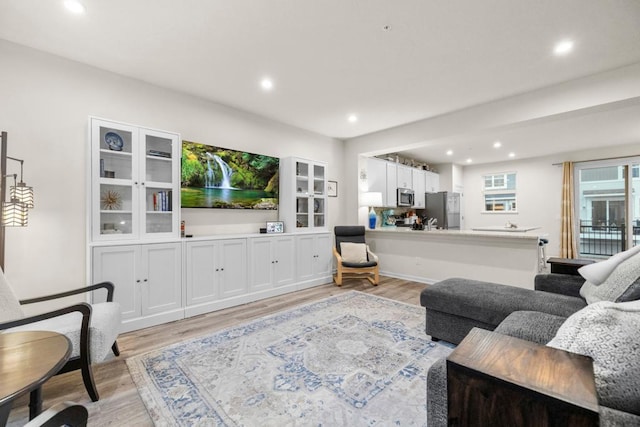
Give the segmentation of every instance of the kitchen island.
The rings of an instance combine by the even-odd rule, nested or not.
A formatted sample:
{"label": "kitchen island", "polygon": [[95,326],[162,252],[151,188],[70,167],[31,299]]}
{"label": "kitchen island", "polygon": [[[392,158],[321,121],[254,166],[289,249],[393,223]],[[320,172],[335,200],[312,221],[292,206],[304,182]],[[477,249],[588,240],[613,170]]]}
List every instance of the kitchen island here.
{"label": "kitchen island", "polygon": [[366,239],[372,250],[378,255],[381,274],[425,283],[433,283],[451,277],[459,277],[505,284],[529,289],[533,289],[533,279],[538,272],[539,258],[539,240],[548,236],[539,229],[519,233],[508,232],[461,230],[412,230],[407,227],[383,227],[372,230],[367,229]]}

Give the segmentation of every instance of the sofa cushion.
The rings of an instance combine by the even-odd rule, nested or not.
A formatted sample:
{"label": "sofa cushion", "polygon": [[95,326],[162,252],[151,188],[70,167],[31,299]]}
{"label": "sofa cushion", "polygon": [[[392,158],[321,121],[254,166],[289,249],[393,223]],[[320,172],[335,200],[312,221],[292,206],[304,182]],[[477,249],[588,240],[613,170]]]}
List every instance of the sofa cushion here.
{"label": "sofa cushion", "polygon": [[620,264],[627,259],[639,252],[640,252],[640,246],[636,246],[628,250],[615,254],[606,260],[587,265],[584,266],[578,269],[578,273],[586,280],[590,282],[594,285],[599,285],[604,282],[615,269]]}
{"label": "sofa cushion", "polygon": [[437,283],[426,288],[422,291],[420,299],[422,304],[427,310],[435,310],[454,315],[473,319],[491,325],[496,326],[513,312],[523,310],[536,311],[566,317],[583,308],[587,304],[580,298],[555,294],[493,283],[461,278],[450,278]]}
{"label": "sofa cushion", "polygon": [[580,290],[580,294],[589,304],[600,301],[622,302],[634,300],[640,298],[640,252],[622,261],[615,268],[603,282],[598,285],[587,280]]}
{"label": "sofa cushion", "polygon": [[541,344],[546,344],[555,336],[559,328],[568,318],[535,311],[515,311],[506,317],[498,326],[495,330],[495,332]]}
{"label": "sofa cushion", "polygon": [[568,318],[548,345],[557,348],[591,357],[593,361],[596,387],[601,405],[640,415],[640,334],[640,301],[617,303],[603,301],[589,305]]}

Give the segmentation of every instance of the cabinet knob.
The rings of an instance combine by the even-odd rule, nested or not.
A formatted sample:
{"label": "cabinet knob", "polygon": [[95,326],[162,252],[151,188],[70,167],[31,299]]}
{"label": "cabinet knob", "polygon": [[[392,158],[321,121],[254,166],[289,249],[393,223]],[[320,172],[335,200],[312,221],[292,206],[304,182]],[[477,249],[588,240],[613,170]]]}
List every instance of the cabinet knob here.
{"label": "cabinet knob", "polygon": [[136,185],[138,185],[138,182],[136,181],[133,183]]}
{"label": "cabinet knob", "polygon": [[217,267],[215,271],[219,271],[219,269]]}
{"label": "cabinet knob", "polygon": [[224,271],[224,268],[219,269],[222,271]]}
{"label": "cabinet knob", "polygon": [[142,182],[141,185],[144,186],[145,184],[146,183]]}
{"label": "cabinet knob", "polygon": [[147,279],[142,280],[145,282],[146,282],[149,280]]}
{"label": "cabinet knob", "polygon": [[140,283],[141,282],[138,278],[138,280],[136,280],[136,283]]}
{"label": "cabinet knob", "polygon": [[278,260],[276,260],[275,263],[278,263]]}

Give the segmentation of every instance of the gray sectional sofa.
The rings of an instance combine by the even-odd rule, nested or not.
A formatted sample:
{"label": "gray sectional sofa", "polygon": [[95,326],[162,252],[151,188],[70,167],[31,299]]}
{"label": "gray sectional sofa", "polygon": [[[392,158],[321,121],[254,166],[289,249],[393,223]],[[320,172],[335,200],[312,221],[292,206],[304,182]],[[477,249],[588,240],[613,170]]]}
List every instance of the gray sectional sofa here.
{"label": "gray sectional sofa", "polygon": [[[477,327],[592,357],[600,405],[600,426],[640,426],[640,300],[640,266],[640,252],[628,261],[620,260],[606,272],[611,273],[604,284],[585,283],[585,279],[579,275],[543,274],[536,276],[534,290],[461,278],[448,279],[425,288],[420,295],[420,304],[426,308],[426,333],[436,340],[443,340],[458,344],[472,328]],[[427,400],[428,422],[429,427],[447,425],[446,359],[441,359],[430,368],[427,378]],[[606,288],[612,280],[622,283],[613,290]]]}

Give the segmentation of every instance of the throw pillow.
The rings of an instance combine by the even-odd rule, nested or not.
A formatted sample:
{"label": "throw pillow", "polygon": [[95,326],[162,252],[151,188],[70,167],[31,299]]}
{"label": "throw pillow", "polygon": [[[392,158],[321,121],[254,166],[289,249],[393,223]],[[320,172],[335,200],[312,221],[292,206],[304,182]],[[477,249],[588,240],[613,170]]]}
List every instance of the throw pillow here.
{"label": "throw pillow", "polygon": [[599,285],[595,285],[587,280],[580,289],[580,294],[589,304],[600,301],[623,302],[636,299],[640,293],[638,280],[640,277],[640,252],[625,260],[617,266],[604,282]]}
{"label": "throw pillow", "polygon": [[594,285],[599,285],[604,282],[619,264],[639,252],[640,252],[640,245],[632,248],[626,251],[621,252],[612,256],[606,260],[587,265],[578,269],[579,274],[586,280],[590,282]]}
{"label": "throw pillow", "polygon": [[341,254],[343,262],[356,263],[363,263],[367,262],[367,257],[366,244],[360,243],[340,242],[341,250]]}
{"label": "throw pillow", "polygon": [[601,302],[590,305],[571,315],[559,329],[556,336],[546,345],[591,357],[593,361],[596,387],[601,405],[640,415],[640,334],[640,301],[622,303]]}

